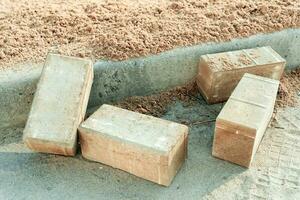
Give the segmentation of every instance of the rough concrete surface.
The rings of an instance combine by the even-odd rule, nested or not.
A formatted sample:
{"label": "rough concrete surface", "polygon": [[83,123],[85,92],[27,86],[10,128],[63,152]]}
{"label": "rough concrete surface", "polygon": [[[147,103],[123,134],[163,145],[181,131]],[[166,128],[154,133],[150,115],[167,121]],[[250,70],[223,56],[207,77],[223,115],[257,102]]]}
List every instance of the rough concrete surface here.
{"label": "rough concrete surface", "polygon": [[[96,78],[93,87],[89,104],[91,106],[99,105],[99,103],[104,103],[121,99],[128,96],[149,94],[154,92],[161,91],[183,84],[194,78],[197,73],[199,60],[201,55],[241,49],[265,46],[271,46],[279,55],[285,59],[287,63],[286,68],[288,70],[298,67],[300,63],[300,47],[300,29],[288,29],[286,30],[269,34],[261,34],[241,39],[234,39],[228,42],[218,43],[207,43],[190,47],[183,48],[179,48],[153,56],[118,62],[106,61],[99,61],[94,64]],[[106,77],[105,79],[100,77]]]}
{"label": "rough concrete surface", "polygon": [[284,118],[273,127],[268,129],[255,157],[252,166],[249,170],[222,160],[211,157],[214,123],[200,123],[208,119],[215,119],[223,104],[207,105],[204,100],[196,100],[188,104],[177,102],[171,105],[163,118],[177,122],[188,122],[190,129],[189,136],[188,157],[185,163],[169,187],[164,187],[136,177],[125,172],[97,163],[84,160],[80,154],[73,158],[53,155],[34,153],[27,149],[21,142],[22,128],[2,128],[0,132],[0,180],[5,180],[0,182],[0,199],[202,199],[258,199],[300,199],[300,193],[300,134],[299,129],[295,129],[295,125],[300,123],[298,115],[300,107],[282,109],[278,111],[278,119]]}
{"label": "rough concrete surface", "polygon": [[[241,39],[234,39],[228,42],[218,43],[209,43],[183,48],[179,48],[153,56],[140,58],[117,62],[107,61],[99,61],[94,64],[94,80],[89,103],[90,108],[105,103],[122,99],[129,96],[150,94],[156,92],[166,90],[175,86],[181,85],[193,79],[196,74],[199,57],[204,54],[248,48],[260,46],[270,46],[284,58],[287,60],[287,69],[291,69],[300,65],[299,49],[300,41],[300,29],[289,29],[269,34],[261,34]],[[36,84],[42,68],[42,64],[34,64],[27,63],[26,66],[15,67],[14,70],[0,71],[0,125],[5,126],[24,125],[28,115]]]}

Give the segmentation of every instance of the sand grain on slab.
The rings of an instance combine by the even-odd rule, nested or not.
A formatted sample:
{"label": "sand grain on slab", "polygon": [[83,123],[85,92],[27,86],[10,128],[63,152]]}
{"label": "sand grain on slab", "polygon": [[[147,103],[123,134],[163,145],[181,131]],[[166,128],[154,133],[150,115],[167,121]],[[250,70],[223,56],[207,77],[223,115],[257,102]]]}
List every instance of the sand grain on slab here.
{"label": "sand grain on slab", "polygon": [[280,83],[278,93],[278,97],[276,103],[276,107],[295,106],[298,104],[298,96],[300,96],[300,65],[297,69],[286,73],[285,72],[280,81]]}

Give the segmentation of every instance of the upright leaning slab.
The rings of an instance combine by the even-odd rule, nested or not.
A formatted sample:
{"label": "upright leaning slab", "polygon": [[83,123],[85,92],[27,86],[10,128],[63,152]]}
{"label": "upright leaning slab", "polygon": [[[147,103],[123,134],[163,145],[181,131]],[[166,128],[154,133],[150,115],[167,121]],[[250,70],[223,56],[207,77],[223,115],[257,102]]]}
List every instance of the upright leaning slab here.
{"label": "upright leaning slab", "polygon": [[247,167],[249,167],[271,118],[276,98],[279,82],[279,81],[249,74],[245,74],[235,89],[218,116],[216,122],[215,132],[213,146],[213,155],[222,159]]}
{"label": "upright leaning slab", "polygon": [[197,84],[203,96],[208,103],[215,103],[225,101],[227,100],[238,83],[245,73],[249,73],[278,80],[279,80],[284,69],[285,64],[285,60],[270,47],[264,47],[249,49],[213,54],[209,54],[201,56],[199,64],[199,71],[197,77]]}
{"label": "upright leaning slab", "polygon": [[89,60],[52,54],[48,54],[46,59],[41,77],[38,84],[27,123],[24,132],[23,139],[27,146],[36,151],[41,152],[68,155],[74,155],[76,151],[77,137],[77,128],[84,118],[93,79],[93,73],[92,62]]}
{"label": "upright leaning slab", "polygon": [[177,123],[137,113],[112,106],[106,105],[102,105],[96,112],[80,125],[79,132],[82,154],[85,158],[103,163],[123,170],[148,180],[164,185],[169,185],[184,161],[187,153],[187,145],[188,127]]}

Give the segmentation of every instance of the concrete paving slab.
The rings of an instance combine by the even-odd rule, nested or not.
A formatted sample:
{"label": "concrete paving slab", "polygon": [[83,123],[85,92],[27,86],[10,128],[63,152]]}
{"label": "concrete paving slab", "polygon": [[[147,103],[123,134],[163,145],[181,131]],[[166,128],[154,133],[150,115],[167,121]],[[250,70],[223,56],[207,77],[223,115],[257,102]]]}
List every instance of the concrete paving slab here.
{"label": "concrete paving slab", "polygon": [[79,126],[79,135],[82,155],[87,159],[100,162],[105,164],[122,170],[162,185],[168,186],[185,160],[187,154],[188,126],[170,121],[134,112],[113,106],[104,104],[84,122]]}
{"label": "concrete paving slab", "polygon": [[250,167],[252,161],[262,138],[272,116],[279,84],[278,80],[267,78],[246,73],[240,81],[223,108],[217,118],[213,146],[213,155],[219,158],[247,167]]}
{"label": "concrete paving slab", "polygon": [[30,112],[24,131],[23,139],[27,146],[36,151],[48,153],[67,155],[74,155],[76,151],[77,141],[77,129],[79,125],[84,119],[93,79],[93,69],[91,60],[84,59],[53,54],[48,54],[45,63],[40,80],[39,81]]}
{"label": "concrete paving slab", "polygon": [[262,47],[225,52],[213,54],[207,54],[200,57],[199,62],[199,66],[197,78],[196,78],[198,87],[208,103],[215,103],[225,101],[229,98],[231,94],[245,73],[253,74],[277,80],[281,78],[283,72],[285,67],[285,60],[269,46]]}

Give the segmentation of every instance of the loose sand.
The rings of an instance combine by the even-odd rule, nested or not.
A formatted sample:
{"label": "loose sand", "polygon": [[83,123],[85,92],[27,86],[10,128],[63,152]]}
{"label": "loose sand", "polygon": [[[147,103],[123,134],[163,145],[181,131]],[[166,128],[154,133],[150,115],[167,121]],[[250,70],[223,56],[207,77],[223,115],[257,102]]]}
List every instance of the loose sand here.
{"label": "loose sand", "polygon": [[280,81],[280,84],[277,98],[276,105],[278,107],[292,106],[296,106],[299,102],[296,100],[300,98],[296,96],[300,96],[300,65],[297,69],[290,72],[284,74]]}
{"label": "loose sand", "polygon": [[115,105],[122,108],[141,113],[151,115],[157,117],[161,117],[167,110],[168,105],[178,100],[179,100],[185,103],[193,103],[189,100],[197,100],[197,96],[198,92],[197,87],[195,82],[194,82],[182,87],[177,87],[168,91],[148,96],[135,96],[127,98],[124,100],[116,103]]}
{"label": "loose sand", "polygon": [[[187,104],[194,103],[202,98],[199,93],[197,87],[195,83],[191,83],[187,85],[182,87],[177,87],[168,91],[153,95],[147,96],[138,96],[130,97],[126,99],[115,104],[116,106],[149,115],[160,117],[165,114],[169,105],[179,100]],[[288,73],[285,73],[281,79],[277,97],[276,102],[275,108],[274,117],[276,116],[276,110],[281,107],[291,106],[293,107],[298,105],[300,103],[296,100],[300,97],[300,65],[299,68]]]}
{"label": "loose sand", "polygon": [[0,67],[9,67],[17,63],[28,61],[41,61],[49,50],[54,50],[67,55],[118,60],[158,53],[179,46],[187,46],[209,41],[224,41],[239,37],[244,37],[258,33],[265,33],[292,27],[300,27],[300,0],[272,0],[268,1],[258,0],[253,1],[239,0],[238,2],[230,0],[184,0],[180,1],[172,0],[153,1],[141,0],[125,0],[121,1],[107,0],[80,0],[76,1],[66,0],[54,0],[50,1],[42,0],[0,0]]}

